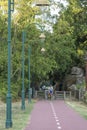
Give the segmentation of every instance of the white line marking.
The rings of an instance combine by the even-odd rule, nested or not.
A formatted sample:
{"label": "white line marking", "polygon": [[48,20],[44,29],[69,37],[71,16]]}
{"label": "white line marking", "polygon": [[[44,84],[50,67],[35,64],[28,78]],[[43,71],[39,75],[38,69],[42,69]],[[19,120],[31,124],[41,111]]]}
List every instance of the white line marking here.
{"label": "white line marking", "polygon": [[61,129],[62,129],[57,116],[52,102],[50,102],[51,107],[53,112],[53,115],[57,123],[56,123],[58,127],[56,128]]}
{"label": "white line marking", "polygon": [[54,115],[57,115],[55,114],[57,113],[53,112]]}
{"label": "white line marking", "polygon": [[58,123],[57,121],[57,125],[60,125],[59,121]]}
{"label": "white line marking", "polygon": [[56,119],[58,119],[58,117],[53,117]]}
{"label": "white line marking", "polygon": [[56,122],[60,121],[56,119]]}
{"label": "white line marking", "polygon": [[58,129],[62,129],[59,125],[58,128]]}

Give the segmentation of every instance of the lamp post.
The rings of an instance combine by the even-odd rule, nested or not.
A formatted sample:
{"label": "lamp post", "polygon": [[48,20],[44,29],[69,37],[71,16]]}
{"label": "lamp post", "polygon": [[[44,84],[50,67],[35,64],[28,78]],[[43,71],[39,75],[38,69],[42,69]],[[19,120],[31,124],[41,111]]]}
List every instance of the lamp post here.
{"label": "lamp post", "polygon": [[87,90],[87,52],[86,52],[85,56],[84,60],[85,58],[85,76],[86,88],[86,92]]}
{"label": "lamp post", "polygon": [[[25,38],[26,31],[25,33],[26,29],[25,29],[22,33],[22,104],[21,109],[24,110],[25,108],[25,93],[24,80],[24,59],[25,61],[24,56],[24,45],[26,37]],[[29,81],[28,86],[28,102],[31,102],[31,97],[32,89],[30,87],[30,58],[31,52],[31,48],[29,45],[28,52],[28,56],[29,54],[28,59],[28,83]],[[39,38],[42,39],[42,42],[44,38],[45,40],[45,36],[43,32],[43,35],[41,32],[41,36],[40,34]],[[36,24],[38,25],[40,24],[34,23],[32,24]],[[42,28],[41,27],[41,29],[42,29]]]}
{"label": "lamp post", "polygon": [[[30,80],[31,76],[30,71],[30,63],[31,51],[31,46],[29,46],[28,51],[28,79],[29,83],[28,86],[29,84],[28,91],[28,102],[31,102],[31,98],[32,90],[30,86]],[[42,34],[38,37],[40,38],[42,42],[44,41],[46,36],[45,36],[43,32],[43,34],[41,33]],[[45,52],[45,49],[43,48],[42,47],[41,52]]]}
{"label": "lamp post", "polygon": [[29,82],[28,95],[28,102],[31,102],[31,91],[32,91],[30,87],[30,61],[31,51],[31,47],[29,45],[28,51],[29,55],[28,53],[28,59],[29,57],[28,62],[28,72],[29,76],[28,74]]}
{"label": "lamp post", "polygon": [[25,95],[24,82],[24,59],[25,61],[24,56],[24,49],[25,37],[25,31],[23,31],[22,34],[22,104],[21,109],[24,110],[25,110]]}
{"label": "lamp post", "polygon": [[11,89],[11,12],[14,11],[14,0],[10,1],[12,0],[8,0],[8,90],[6,98],[6,104],[7,102],[6,107],[6,128],[8,128],[12,127],[12,104],[11,101],[12,103]]}

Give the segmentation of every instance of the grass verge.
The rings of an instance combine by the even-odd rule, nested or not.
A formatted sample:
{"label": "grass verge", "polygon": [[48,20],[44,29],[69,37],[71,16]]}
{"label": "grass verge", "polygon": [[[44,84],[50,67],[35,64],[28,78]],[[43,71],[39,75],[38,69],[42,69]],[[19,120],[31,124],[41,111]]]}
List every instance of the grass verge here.
{"label": "grass verge", "polygon": [[[21,102],[12,103],[12,121],[13,125],[12,128],[8,128],[8,130],[20,130],[24,130],[24,129],[29,122],[30,114],[33,108],[33,106],[35,102],[33,99],[31,103],[28,103],[28,101],[25,102],[26,106],[25,104],[26,109],[25,110],[21,110]],[[1,104],[0,107],[0,130],[7,130],[5,127],[6,117],[6,105],[5,104]]]}
{"label": "grass verge", "polygon": [[85,103],[76,101],[67,101],[67,104],[70,106],[82,116],[87,120],[87,105]]}

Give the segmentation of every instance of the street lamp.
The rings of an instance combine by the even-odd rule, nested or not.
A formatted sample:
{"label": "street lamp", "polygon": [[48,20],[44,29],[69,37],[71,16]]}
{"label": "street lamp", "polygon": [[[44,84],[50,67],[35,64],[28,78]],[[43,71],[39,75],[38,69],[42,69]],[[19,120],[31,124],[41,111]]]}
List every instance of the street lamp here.
{"label": "street lamp", "polygon": [[6,98],[6,104],[7,102],[6,107],[6,128],[8,128],[12,127],[12,105],[11,101],[12,103],[11,89],[11,12],[14,11],[14,0],[8,0],[8,90]]}
{"label": "street lamp", "polygon": [[24,82],[24,59],[25,61],[24,54],[24,49],[25,37],[25,31],[23,31],[22,34],[22,104],[21,109],[24,110],[25,110],[25,95]]}
{"label": "street lamp", "polygon": [[31,102],[31,91],[32,91],[30,87],[30,61],[31,51],[31,47],[29,45],[28,51],[29,55],[28,53],[28,59],[29,57],[28,62],[28,76],[29,80],[28,78],[29,83],[28,94],[28,102]]}
{"label": "street lamp", "polygon": [[38,37],[41,39],[41,42],[44,42],[45,38],[46,37],[44,33],[40,33],[42,34]]}
{"label": "street lamp", "polygon": [[[25,30],[22,32],[22,102],[21,109],[24,110],[25,110],[25,93],[24,80],[24,60],[25,62],[24,55],[24,45],[26,37],[25,36],[26,33]],[[30,57],[31,53],[31,49],[29,46],[29,58],[28,62],[29,70],[28,68],[29,75],[28,73],[29,77],[28,75],[29,80],[29,84],[28,93],[28,100],[30,103],[31,99],[31,94],[30,81]],[[45,39],[45,37],[44,33],[41,33],[40,38],[41,39],[43,40],[41,41],[45,41],[42,39]],[[34,23],[32,24],[36,24],[38,25],[40,24]]]}
{"label": "street lamp", "polygon": [[[45,33],[40,33],[42,34],[38,37],[41,39],[41,43],[43,44],[46,37],[44,34]],[[43,53],[45,52],[45,48],[43,46],[41,49],[42,54]]]}
{"label": "street lamp", "polygon": [[[49,0],[36,0],[36,6],[42,7],[47,6],[51,5],[50,4]],[[42,43],[44,42],[45,38],[45,37],[44,33],[40,33],[42,34],[38,37],[40,38]],[[42,46],[41,51],[41,52],[45,52],[45,50]]]}
{"label": "street lamp", "polygon": [[51,3],[47,0],[36,0],[36,6],[49,6],[50,4]]}
{"label": "street lamp", "polygon": [[86,73],[85,71],[85,76],[86,88],[86,92],[87,90],[87,52],[86,52],[85,56],[84,60],[85,58],[85,69]]}
{"label": "street lamp", "polygon": [[45,52],[45,48],[41,48],[41,52],[44,53]]}
{"label": "street lamp", "polygon": [[[29,46],[28,51],[28,79],[29,83],[28,92],[28,102],[31,102],[31,98],[32,90],[30,86],[30,81],[31,75],[30,71],[31,67],[30,69],[30,63],[31,51],[31,46]],[[40,41],[44,41],[46,36],[45,37],[44,33],[40,33],[42,34],[38,37],[42,40]],[[41,52],[44,52],[46,50],[43,48],[42,47]]]}

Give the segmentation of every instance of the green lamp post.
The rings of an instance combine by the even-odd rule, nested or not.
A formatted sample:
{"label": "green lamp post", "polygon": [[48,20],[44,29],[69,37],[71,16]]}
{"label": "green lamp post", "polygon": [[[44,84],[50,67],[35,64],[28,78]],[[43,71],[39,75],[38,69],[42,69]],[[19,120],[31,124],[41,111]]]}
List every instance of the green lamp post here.
{"label": "green lamp post", "polygon": [[8,0],[8,89],[6,99],[6,128],[8,128],[12,127],[12,104],[11,101],[12,103],[11,89],[11,12],[14,11],[14,0],[10,1],[12,0]]}
{"label": "green lamp post", "polygon": [[25,31],[23,31],[22,34],[22,104],[21,109],[24,110],[25,110],[25,95],[24,82],[24,59],[25,61],[24,54],[24,49],[25,37]]}
{"label": "green lamp post", "polygon": [[87,90],[87,53],[86,51],[84,59],[85,61],[85,76],[86,88],[86,92]]}
{"label": "green lamp post", "polygon": [[[29,76],[27,77],[29,77],[29,81],[28,94],[28,102],[31,102],[31,98],[32,90],[30,87],[30,61],[31,51],[31,47],[29,45],[28,53],[29,51],[29,55],[28,58],[29,56],[28,63],[28,72]],[[45,6],[49,6],[49,1],[47,0],[36,0],[36,6],[42,6],[40,7]],[[42,34],[38,37],[40,38],[42,42],[44,41],[45,37],[44,33],[41,33]],[[43,32],[43,28],[41,26],[42,32]],[[38,25],[40,24],[35,23]],[[42,49],[41,51],[43,51]],[[45,49],[44,48],[44,50],[45,50]]]}
{"label": "green lamp post", "polygon": [[[29,46],[28,51],[28,79],[29,83],[28,86],[29,84],[28,91],[28,102],[31,102],[31,98],[32,90],[30,86],[30,80],[31,76],[30,71],[30,63],[31,51],[31,46]],[[44,33],[40,33],[42,34],[38,37],[42,40],[40,41],[43,42],[44,41],[46,36],[45,37]],[[43,48],[42,47],[41,52],[44,52],[46,50]]]}
{"label": "green lamp post", "polygon": [[28,73],[29,75],[28,76],[29,80],[28,78],[29,83],[28,92],[28,102],[31,102],[31,96],[32,92],[31,94],[32,89],[30,87],[30,61],[31,51],[31,47],[29,45],[28,51],[29,55],[28,56]]}

